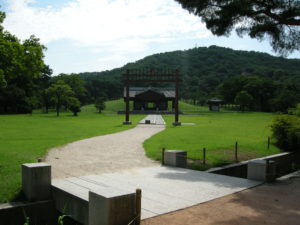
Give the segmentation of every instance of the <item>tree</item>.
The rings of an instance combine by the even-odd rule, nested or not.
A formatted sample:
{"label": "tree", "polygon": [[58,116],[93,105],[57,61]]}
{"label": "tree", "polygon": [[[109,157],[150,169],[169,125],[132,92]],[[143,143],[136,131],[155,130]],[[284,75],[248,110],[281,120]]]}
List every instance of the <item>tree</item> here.
{"label": "tree", "polygon": [[277,143],[278,147],[286,151],[299,152],[300,150],[300,117],[299,117],[292,115],[282,115],[277,117],[271,126],[273,136],[276,140],[276,145]]}
{"label": "tree", "polygon": [[47,92],[52,96],[52,100],[55,104],[56,108],[57,116],[59,116],[61,106],[64,104],[67,104],[68,100],[68,98],[72,96],[74,94],[70,86],[66,84],[61,80],[60,80],[53,84],[47,89]]}
{"label": "tree", "polygon": [[40,78],[38,80],[38,84],[40,91],[39,95],[40,97],[41,105],[44,106],[45,110],[45,113],[48,113],[48,110],[50,106],[51,101],[51,97],[47,91],[47,87],[48,89],[51,84],[50,82],[51,80],[51,76],[53,72],[51,68],[47,65],[46,64],[43,70],[42,69],[42,74]]}
{"label": "tree", "polygon": [[73,97],[69,97],[67,101],[68,101],[68,108],[72,111],[74,116],[75,116],[79,115],[77,113],[81,111],[80,108],[81,107],[80,102],[77,98]]}
{"label": "tree", "polygon": [[86,103],[85,101],[87,93],[87,91],[85,87],[85,82],[81,79],[79,75],[75,74],[59,74],[59,75],[52,78],[52,82],[57,82],[58,80],[62,80],[68,85],[69,85],[74,93],[74,96],[82,103],[80,104],[84,104]]}
{"label": "tree", "polygon": [[5,79],[4,76],[3,70],[0,69],[0,88],[5,88],[7,84]]}
{"label": "tree", "polygon": [[292,91],[287,89],[283,89],[280,94],[270,101],[271,103],[272,110],[276,112],[282,112],[286,113],[287,112],[289,108],[291,108],[295,107],[296,104],[299,99],[298,99],[296,94]]}
{"label": "tree", "polygon": [[95,106],[98,110],[100,114],[101,112],[101,111],[105,109],[105,98],[104,97],[100,97],[98,99],[97,97],[95,104]]}
{"label": "tree", "polygon": [[183,8],[196,15],[202,18],[202,21],[206,23],[206,27],[212,31],[212,33],[219,36],[224,35],[229,35],[233,29],[236,29],[238,35],[242,36],[247,33],[251,38],[255,38],[261,40],[267,36],[269,36],[271,44],[275,52],[282,54],[293,52],[295,50],[300,50],[300,29],[299,31],[300,21],[299,17],[300,13],[300,4],[299,0],[225,0],[221,1],[217,0],[174,0],[181,4]]}
{"label": "tree", "polygon": [[244,111],[247,106],[249,108],[253,102],[253,97],[246,91],[242,91],[240,92],[239,92],[235,98],[235,103],[239,105],[240,105],[241,110]]}
{"label": "tree", "polygon": [[[0,112],[9,113],[26,113],[31,112],[33,106],[36,102],[36,100],[32,100],[38,95],[38,88],[37,81],[42,74],[42,71],[45,65],[43,60],[44,56],[43,52],[46,48],[39,43],[39,39],[34,36],[30,36],[30,38],[23,41],[21,41],[15,36],[4,30],[2,23],[5,18],[5,13],[0,11]],[[6,88],[2,87],[6,86]]]}

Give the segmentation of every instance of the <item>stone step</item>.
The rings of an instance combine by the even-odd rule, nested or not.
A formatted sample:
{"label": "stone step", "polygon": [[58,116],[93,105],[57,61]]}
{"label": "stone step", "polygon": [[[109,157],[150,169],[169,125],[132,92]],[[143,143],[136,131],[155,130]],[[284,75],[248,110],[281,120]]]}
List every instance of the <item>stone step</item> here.
{"label": "stone step", "polygon": [[116,225],[130,222],[135,216],[135,192],[118,189],[109,187],[100,183],[90,182],[83,178],[72,177],[74,178],[69,178],[57,180],[53,180],[52,185],[52,193],[57,210],[63,214],[68,215],[75,220],[85,225]]}

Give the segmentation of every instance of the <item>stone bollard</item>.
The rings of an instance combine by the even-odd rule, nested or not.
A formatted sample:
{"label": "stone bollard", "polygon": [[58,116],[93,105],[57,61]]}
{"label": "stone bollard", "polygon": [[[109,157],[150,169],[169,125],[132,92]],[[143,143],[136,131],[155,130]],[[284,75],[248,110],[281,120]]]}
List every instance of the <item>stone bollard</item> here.
{"label": "stone bollard", "polygon": [[172,166],[177,167],[186,168],[187,166],[187,153],[186,151],[178,150],[168,150],[164,152],[164,165]]}
{"label": "stone bollard", "polygon": [[102,188],[96,191],[89,191],[89,225],[122,225],[127,224],[135,218],[135,192],[131,192],[122,190],[107,188]]}
{"label": "stone bollard", "polygon": [[27,200],[32,201],[38,201],[47,200],[51,199],[51,167],[49,164],[45,163],[31,163],[29,164],[23,164],[22,167],[22,189],[24,193]]}
{"label": "stone bollard", "polygon": [[274,161],[258,160],[253,160],[248,162],[247,175],[247,179],[254,180],[258,181],[269,182],[274,180],[276,175],[276,168],[275,163]]}

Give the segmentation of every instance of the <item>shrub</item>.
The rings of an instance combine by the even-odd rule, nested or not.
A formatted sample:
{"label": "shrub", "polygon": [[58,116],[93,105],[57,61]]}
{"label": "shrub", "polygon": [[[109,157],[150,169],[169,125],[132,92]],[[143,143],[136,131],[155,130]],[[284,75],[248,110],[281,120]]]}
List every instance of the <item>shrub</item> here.
{"label": "shrub", "polygon": [[105,98],[104,97],[100,97],[98,99],[97,97],[95,104],[95,106],[98,110],[100,114],[101,112],[101,111],[105,109]]}
{"label": "shrub", "polygon": [[288,113],[292,115],[295,115],[300,117],[300,103],[298,103],[295,108],[292,108],[288,110]]}
{"label": "shrub", "polygon": [[72,111],[74,116],[76,116],[79,114],[77,113],[81,111],[80,108],[80,103],[78,99],[74,97],[69,97],[68,100],[68,108]]}
{"label": "shrub", "polygon": [[292,115],[281,115],[276,118],[272,126],[271,126],[273,134],[273,136],[277,141],[277,143],[278,147],[285,151],[300,152],[300,117],[299,117]]}

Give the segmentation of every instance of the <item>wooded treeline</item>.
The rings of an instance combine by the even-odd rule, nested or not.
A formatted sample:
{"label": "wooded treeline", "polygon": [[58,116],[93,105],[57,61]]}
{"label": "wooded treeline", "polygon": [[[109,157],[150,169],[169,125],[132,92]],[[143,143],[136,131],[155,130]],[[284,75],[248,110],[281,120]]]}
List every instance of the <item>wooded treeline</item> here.
{"label": "wooded treeline", "polygon": [[[122,91],[121,74],[128,69],[137,69],[152,68],[163,69],[167,68],[180,70],[183,81],[180,92],[181,98],[190,100],[195,104],[205,104],[207,99],[214,97],[222,98],[226,104],[241,104],[241,108],[250,110],[263,111],[285,111],[300,101],[300,59],[287,59],[280,57],[275,57],[265,53],[241,51],[237,51],[227,48],[214,46],[189,49],[185,51],[177,51],[157,54],[149,56],[134,63],[129,63],[121,68],[109,71],[89,73],[79,73],[80,77],[86,82],[85,86],[88,94],[87,102],[92,102],[99,94],[104,93],[109,99],[113,99],[122,97]],[[247,95],[246,100],[240,102],[235,98],[239,95]],[[140,84],[146,86],[154,86],[158,84]]]}

